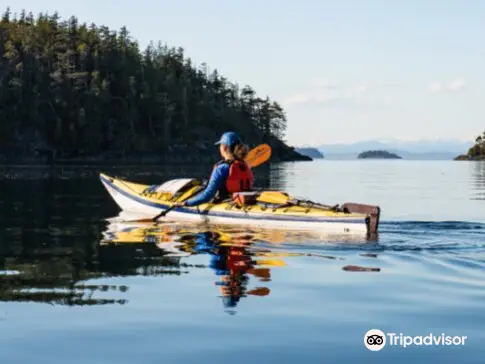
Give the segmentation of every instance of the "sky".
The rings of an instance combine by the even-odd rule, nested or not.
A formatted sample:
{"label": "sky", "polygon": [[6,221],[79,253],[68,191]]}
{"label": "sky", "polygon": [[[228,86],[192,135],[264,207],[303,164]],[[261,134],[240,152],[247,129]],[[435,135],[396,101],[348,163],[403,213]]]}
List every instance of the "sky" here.
{"label": "sky", "polygon": [[249,84],[261,98],[268,96],[282,105],[288,115],[286,142],[295,145],[313,145],[364,140],[397,138],[402,140],[441,139],[472,140],[485,129],[484,103],[485,85],[485,0],[334,0],[297,1],[253,0],[238,1],[208,0],[147,1],[105,0],[64,1],[58,0],[19,0],[8,2],[0,0],[4,10],[9,5],[13,13],[24,9],[33,13],[58,11],[62,19],[74,15],[82,22],[94,23],[116,29],[124,25],[143,48],[151,41],[184,48],[185,54],[197,64],[207,63],[210,70],[217,69],[220,74],[242,86]]}

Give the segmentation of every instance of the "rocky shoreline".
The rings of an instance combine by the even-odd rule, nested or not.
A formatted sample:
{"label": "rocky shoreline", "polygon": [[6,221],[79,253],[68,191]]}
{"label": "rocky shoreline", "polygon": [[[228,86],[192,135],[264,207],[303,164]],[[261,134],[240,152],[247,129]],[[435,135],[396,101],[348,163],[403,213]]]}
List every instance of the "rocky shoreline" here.
{"label": "rocky shoreline", "polygon": [[453,159],[456,161],[485,161],[485,155],[473,156],[473,157],[469,155],[463,154],[464,155],[460,155]]}
{"label": "rocky shoreline", "polygon": [[[180,145],[170,146],[165,153],[148,152],[124,154],[119,152],[108,152],[93,156],[85,155],[70,156],[62,155],[57,155],[53,150],[47,149],[37,150],[33,153],[29,155],[20,155],[14,152],[8,153],[0,153],[0,165],[13,165],[66,166],[84,166],[107,165],[121,166],[122,165],[151,165],[168,164],[173,165],[182,164],[186,165],[193,164],[204,164],[217,162],[220,158],[218,148],[202,144],[195,148],[185,145]],[[312,158],[301,154],[297,152],[291,147],[286,147],[276,146],[272,148],[272,154],[268,163],[299,161],[312,161]]]}

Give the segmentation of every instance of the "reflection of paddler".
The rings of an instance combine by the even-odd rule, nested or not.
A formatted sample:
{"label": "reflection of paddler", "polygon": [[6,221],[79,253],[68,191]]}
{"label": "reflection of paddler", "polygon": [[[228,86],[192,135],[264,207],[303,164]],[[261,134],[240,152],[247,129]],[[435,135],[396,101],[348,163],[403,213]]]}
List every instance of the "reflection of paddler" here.
{"label": "reflection of paddler", "polygon": [[221,252],[220,247],[217,243],[221,234],[214,232],[201,232],[199,233],[183,235],[179,240],[183,245],[182,249],[193,254],[207,254],[210,256],[209,267],[213,269],[216,275],[225,275],[229,273],[227,268],[225,252]]}
{"label": "reflection of paddler", "polygon": [[269,281],[270,273],[268,268],[254,268],[257,263],[251,256],[247,249],[250,243],[244,242],[233,246],[228,245],[220,247],[220,251],[225,253],[228,275],[223,276],[220,285],[220,289],[225,307],[235,307],[241,298],[249,294],[261,296],[269,295],[269,288],[263,287],[259,287],[250,291],[247,290],[247,285],[249,280],[248,273],[251,273],[259,277],[263,277],[265,281]]}
{"label": "reflection of paddler", "polygon": [[256,268],[258,261],[254,260],[251,255],[248,254],[247,249],[240,246],[228,246],[227,262],[227,266],[231,274],[238,272],[244,271],[246,273],[252,274],[257,277],[262,279],[264,281],[269,281],[270,275],[270,270],[267,268]]}
{"label": "reflection of paddler", "polygon": [[188,240],[194,242],[194,246],[188,249],[195,253],[205,253],[210,255],[210,261],[209,266],[215,271],[216,275],[221,276],[221,281],[214,283],[219,286],[223,301],[225,307],[235,307],[241,298],[249,294],[253,295],[264,296],[269,294],[269,288],[264,287],[260,287],[247,291],[247,285],[249,280],[248,273],[260,278],[264,281],[269,281],[270,275],[269,269],[256,267],[258,262],[253,259],[247,248],[251,245],[247,238],[235,238],[228,234],[222,234],[218,232],[203,232],[191,236],[191,238],[186,237],[182,240]]}
{"label": "reflection of paddler", "polygon": [[238,246],[230,246],[225,248],[228,248],[227,255],[227,266],[231,274],[233,274],[242,271],[246,271],[251,268],[252,268],[254,263],[244,247]]}

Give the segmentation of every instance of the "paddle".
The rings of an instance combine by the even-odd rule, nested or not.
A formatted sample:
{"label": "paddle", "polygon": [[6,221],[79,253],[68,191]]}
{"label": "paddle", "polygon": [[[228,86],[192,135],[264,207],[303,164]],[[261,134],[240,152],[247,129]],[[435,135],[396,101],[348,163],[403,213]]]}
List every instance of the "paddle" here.
{"label": "paddle", "polygon": [[260,144],[248,152],[248,153],[245,159],[246,163],[252,168],[253,168],[269,160],[272,151],[270,146],[267,144]]}
{"label": "paddle", "polygon": [[258,260],[254,260],[255,265],[265,265],[274,266],[278,266],[282,267],[287,266],[287,263],[281,260],[264,260],[256,259]]}
{"label": "paddle", "polygon": [[[244,161],[252,168],[256,167],[267,161],[271,155],[271,147],[267,144],[261,144],[249,151]],[[160,213],[151,220],[156,221],[161,217],[165,216],[169,212],[178,206],[175,204]],[[195,193],[187,197],[188,200],[200,192],[198,189]]]}
{"label": "paddle", "polygon": [[270,293],[270,289],[266,287],[257,287],[259,288],[255,288],[246,292],[247,294],[259,296],[266,296]]}
{"label": "paddle", "polygon": [[337,257],[318,254],[310,253],[280,253],[276,252],[272,253],[272,252],[268,253],[262,252],[257,252],[254,254],[258,256],[271,257],[288,257],[307,256],[318,257],[327,259],[336,260],[343,260],[344,258]]}

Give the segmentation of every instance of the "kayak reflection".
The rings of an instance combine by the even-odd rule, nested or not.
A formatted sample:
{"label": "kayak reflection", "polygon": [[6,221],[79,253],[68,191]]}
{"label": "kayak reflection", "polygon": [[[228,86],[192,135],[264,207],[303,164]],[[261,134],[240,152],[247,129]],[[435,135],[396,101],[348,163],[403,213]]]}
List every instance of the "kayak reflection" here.
{"label": "kayak reflection", "polygon": [[[214,231],[193,226],[187,227],[171,224],[164,224],[160,226],[148,225],[142,225],[112,224],[110,229],[106,232],[102,244],[148,242],[155,244],[160,250],[162,255],[173,257],[184,257],[204,254],[209,256],[207,267],[214,271],[216,278],[215,285],[219,287],[219,291],[224,307],[230,311],[237,306],[242,297],[253,296],[263,297],[269,295],[271,291],[267,284],[271,279],[270,267],[283,267],[287,265],[282,259],[269,259],[265,256],[259,258],[258,254],[268,254],[269,249],[257,249],[254,245],[258,240],[257,234],[252,234],[245,231],[229,230],[219,230]],[[254,285],[250,285],[251,277],[258,282]]]}
{"label": "kayak reflection", "polygon": [[[150,253],[145,253],[157,261],[166,265],[169,258],[177,267],[194,268],[210,268],[216,277],[214,284],[219,288],[219,295],[227,312],[232,313],[243,297],[254,296],[264,297],[270,294],[271,269],[288,266],[284,258],[295,257],[313,257],[334,260],[345,260],[344,258],[307,251],[313,246],[316,250],[324,244],[337,245],[336,252],[341,251],[343,243],[347,248],[354,244],[359,249],[370,242],[357,237],[346,236],[344,241],[340,235],[323,235],[310,232],[273,229],[268,229],[201,223],[188,223],[166,220],[162,223],[141,222],[126,219],[126,215],[122,213],[115,217],[108,219],[109,223],[100,246],[105,263],[114,257],[121,246],[126,247],[137,245],[139,249]],[[350,272],[381,272],[379,267],[364,267],[353,264],[345,264],[340,269]],[[197,256],[207,256],[206,264],[194,264]],[[107,246],[113,247],[106,251]]]}

